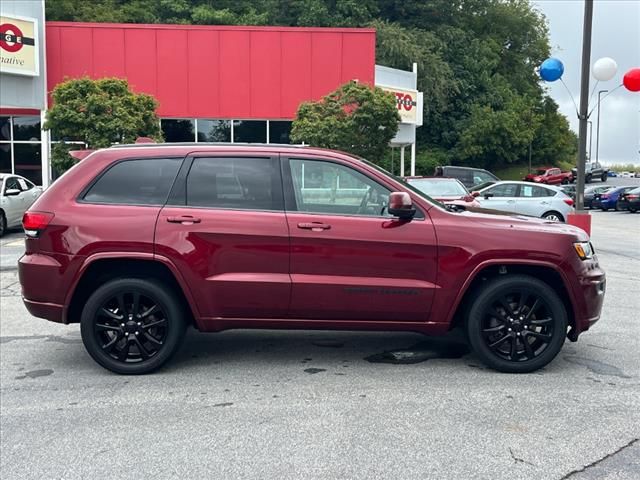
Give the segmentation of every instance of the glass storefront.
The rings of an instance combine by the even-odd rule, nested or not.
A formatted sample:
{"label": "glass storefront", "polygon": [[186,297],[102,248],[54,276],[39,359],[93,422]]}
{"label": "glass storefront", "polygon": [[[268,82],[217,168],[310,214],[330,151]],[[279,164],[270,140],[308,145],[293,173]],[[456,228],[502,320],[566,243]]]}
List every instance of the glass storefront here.
{"label": "glass storefront", "polygon": [[290,144],[291,121],[269,120],[231,120],[209,119],[191,119],[163,118],[160,123],[165,142],[170,143],[182,142],[249,143],[277,143]]}
{"label": "glass storefront", "polygon": [[0,116],[0,173],[12,173],[23,176],[37,185],[42,185],[41,140],[40,116]]}

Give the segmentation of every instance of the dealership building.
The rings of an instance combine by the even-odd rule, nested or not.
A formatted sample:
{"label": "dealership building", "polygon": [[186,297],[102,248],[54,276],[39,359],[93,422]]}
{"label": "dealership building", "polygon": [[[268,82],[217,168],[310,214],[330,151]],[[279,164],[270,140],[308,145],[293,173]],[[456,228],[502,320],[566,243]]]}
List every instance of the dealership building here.
{"label": "dealership building", "polygon": [[166,142],[213,142],[288,143],[291,123],[301,102],[318,99],[351,80],[382,87],[395,93],[402,120],[399,131],[391,146],[400,147],[402,162],[406,146],[415,158],[415,128],[422,124],[422,98],[416,89],[416,71],[403,71],[375,65],[375,33],[374,29],[107,24],[44,21],[44,2],[37,0],[18,1],[2,0],[0,9],[0,172],[10,172],[25,176],[37,184],[48,186],[52,175],[49,158],[51,142],[61,141],[41,128],[53,88],[66,79],[87,76],[92,78],[117,77],[126,79],[133,91],[153,95],[160,104],[157,111]]}

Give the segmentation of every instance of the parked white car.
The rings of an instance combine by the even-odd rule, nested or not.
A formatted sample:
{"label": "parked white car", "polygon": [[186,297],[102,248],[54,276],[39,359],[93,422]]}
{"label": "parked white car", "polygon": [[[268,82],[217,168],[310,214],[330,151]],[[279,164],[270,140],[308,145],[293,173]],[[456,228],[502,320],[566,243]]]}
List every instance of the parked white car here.
{"label": "parked white car", "polygon": [[5,233],[8,228],[20,227],[23,215],[27,210],[43,192],[42,188],[35,185],[25,178],[17,175],[0,173],[0,237]]}
{"label": "parked white car", "polygon": [[574,211],[573,200],[557,187],[517,181],[501,181],[479,191],[476,198],[483,208],[523,215],[533,216],[547,219],[553,221],[565,222],[569,214]]}
{"label": "parked white car", "polygon": [[630,172],[625,171],[618,174],[618,176],[622,178],[633,178],[634,176],[634,174]]}

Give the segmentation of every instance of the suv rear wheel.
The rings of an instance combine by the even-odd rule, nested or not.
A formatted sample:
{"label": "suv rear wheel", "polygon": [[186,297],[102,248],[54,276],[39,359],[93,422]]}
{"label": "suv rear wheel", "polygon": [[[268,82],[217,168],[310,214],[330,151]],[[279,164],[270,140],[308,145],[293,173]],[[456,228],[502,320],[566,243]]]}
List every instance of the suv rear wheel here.
{"label": "suv rear wheel", "polygon": [[142,374],[152,372],[164,364],[180,346],[186,326],[180,302],[166,286],[158,282],[134,278],[111,280],[98,288],[89,298],[83,310],[81,318],[81,333],[85,347],[94,360],[106,369],[122,374]]}
{"label": "suv rear wheel", "polygon": [[467,332],[470,343],[474,351],[486,365],[499,371],[511,373],[524,373],[536,370],[546,365],[554,359],[560,350],[566,337],[568,321],[564,304],[551,287],[542,281],[526,275],[512,275],[495,279],[486,284],[479,292],[469,310],[467,321]]}

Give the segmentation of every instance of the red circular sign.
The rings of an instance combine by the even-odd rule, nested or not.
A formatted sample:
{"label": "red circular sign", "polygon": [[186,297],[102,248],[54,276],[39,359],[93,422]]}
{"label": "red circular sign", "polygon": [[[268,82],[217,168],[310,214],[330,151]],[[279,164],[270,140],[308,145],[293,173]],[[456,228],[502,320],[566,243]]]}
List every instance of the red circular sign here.
{"label": "red circular sign", "polygon": [[[1,48],[9,52],[16,52],[20,50],[23,46],[22,40],[23,34],[21,30],[17,26],[7,23],[0,25],[0,48]],[[16,41],[11,41],[12,36]]]}

